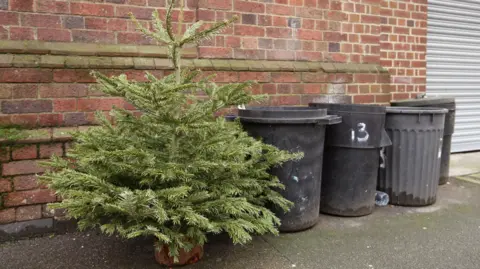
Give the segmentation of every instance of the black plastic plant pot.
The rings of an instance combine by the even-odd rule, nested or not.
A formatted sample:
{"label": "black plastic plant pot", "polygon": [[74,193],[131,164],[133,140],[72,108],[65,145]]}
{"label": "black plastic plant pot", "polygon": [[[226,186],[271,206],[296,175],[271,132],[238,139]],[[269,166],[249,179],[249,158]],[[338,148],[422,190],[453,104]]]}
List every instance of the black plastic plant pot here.
{"label": "black plastic plant pot", "polygon": [[445,117],[445,124],[443,140],[442,151],[440,174],[439,184],[441,185],[446,184],[449,178],[450,156],[452,136],[454,132],[456,106],[454,98],[445,98],[429,97],[427,98],[415,99],[411,99],[395,101],[391,102],[391,106],[416,107],[435,107],[448,109],[448,113]]}
{"label": "black plastic plant pot", "polygon": [[244,128],[251,136],[261,139],[266,143],[276,146],[280,149],[292,152],[303,152],[304,156],[301,160],[288,162],[279,167],[272,168],[271,173],[279,178],[286,188],[280,191],[283,196],[294,203],[294,207],[287,213],[274,209],[282,224],[278,229],[282,232],[292,232],[304,230],[313,226],[317,223],[319,215],[322,169],[322,160],[323,156],[326,125],[341,123],[341,117],[327,114],[326,109],[320,109],[305,107],[248,107],[239,111],[240,120]]}
{"label": "black plastic plant pot", "polygon": [[378,189],[387,193],[390,199],[390,204],[405,206],[424,206],[432,204],[436,201],[439,179],[445,116],[448,110],[440,108],[400,107],[388,107],[385,126],[387,132],[392,142],[392,146],[387,148],[385,152],[385,166],[379,172]]}
{"label": "black plastic plant pot", "polygon": [[223,117],[225,118],[225,120],[230,122],[232,121],[236,121],[234,120],[238,117],[235,115],[227,115]]}
{"label": "black plastic plant pot", "polygon": [[375,195],[379,168],[381,157],[381,151],[383,147],[390,146],[391,142],[384,128],[385,124],[386,108],[382,106],[347,104],[336,104],[310,103],[311,107],[328,109],[328,114],[334,114],[342,117],[342,123],[335,125],[327,126],[323,167],[321,204],[320,209],[322,213],[340,216],[353,217],[371,214],[375,207]]}

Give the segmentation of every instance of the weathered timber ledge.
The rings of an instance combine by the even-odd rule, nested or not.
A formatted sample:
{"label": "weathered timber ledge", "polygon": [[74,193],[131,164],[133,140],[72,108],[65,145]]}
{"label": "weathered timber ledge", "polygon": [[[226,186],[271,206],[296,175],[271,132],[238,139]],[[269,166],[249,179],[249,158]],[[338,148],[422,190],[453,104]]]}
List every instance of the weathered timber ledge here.
{"label": "weathered timber ledge", "polygon": [[[92,56],[129,56],[152,57],[167,57],[167,46],[147,45],[143,45],[139,46],[135,45],[117,44],[105,44],[83,43],[55,42],[31,41],[24,41],[2,40],[0,42],[0,53],[25,54],[34,54],[65,55]],[[185,48],[182,52],[182,56],[188,58],[194,58],[197,56],[197,52],[196,48]]]}
{"label": "weathered timber ledge", "polygon": [[32,129],[30,130],[26,129],[21,131],[22,138],[16,140],[12,140],[0,139],[0,145],[26,144],[48,143],[53,142],[67,142],[73,140],[72,133],[79,131],[81,132],[89,129],[90,128],[98,128],[98,126],[81,126],[77,127],[58,127],[46,128]]}
{"label": "weathered timber ledge", "polygon": [[[156,70],[169,70],[173,69],[171,62],[165,58],[127,57],[82,56],[45,55],[27,54],[0,54],[0,67],[9,68],[15,67],[22,68],[61,68],[90,69],[123,69]],[[282,72],[314,72],[337,73],[386,73],[387,71],[378,65],[372,64],[340,63],[308,62],[282,61],[256,60],[196,59],[183,59],[181,64],[185,67],[196,68],[206,71],[210,70],[217,71],[231,71]]]}
{"label": "weathered timber ledge", "polygon": [[[144,45],[140,46],[130,45],[78,43],[31,41],[20,41],[2,40],[0,44],[0,67],[14,67],[67,68],[90,69],[141,69],[146,70],[161,69],[166,70],[173,68],[167,57],[167,50],[166,46]],[[192,59],[197,57],[196,48],[186,48],[181,52],[184,57],[182,66],[204,70],[225,71],[260,71],[273,72],[278,71],[301,72],[350,73],[384,73],[389,72],[377,64],[340,63],[324,62],[292,61],[254,60],[228,59]]]}

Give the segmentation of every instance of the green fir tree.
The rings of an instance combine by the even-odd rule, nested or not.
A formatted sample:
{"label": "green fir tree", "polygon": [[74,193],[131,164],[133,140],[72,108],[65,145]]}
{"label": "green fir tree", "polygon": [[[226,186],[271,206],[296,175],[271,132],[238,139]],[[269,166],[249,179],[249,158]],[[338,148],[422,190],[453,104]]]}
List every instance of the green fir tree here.
{"label": "green fir tree", "polygon": [[125,75],[110,77],[94,72],[100,90],[107,95],[122,97],[141,111],[143,115],[137,116],[122,108],[115,108],[110,112],[114,119],[114,125],[101,114],[96,113],[101,126],[74,135],[76,145],[69,151],[67,160],[53,156],[46,164],[51,170],[41,178],[63,198],[62,202],[50,205],[51,208],[66,208],[68,216],[78,220],[79,228],[98,227],[107,234],[117,233],[127,238],[149,235],[155,236],[161,244],[168,244],[171,257],[177,257],[180,249],[190,250],[195,244],[204,245],[209,233],[227,232],[234,243],[244,244],[252,240],[252,234],[278,234],[279,219],[266,207],[274,206],[287,210],[293,205],[276,191],[284,186],[267,171],[272,167],[301,156],[280,150],[248,136],[239,122],[228,122],[222,117],[216,117],[217,113],[227,108],[256,101],[259,97],[253,96],[246,90],[252,83],[248,82],[219,85],[211,82],[211,77],[201,77],[200,71],[192,71],[181,68],[181,48],[188,44],[197,43],[209,38],[231,24],[234,19],[217,23],[205,30],[201,30],[203,22],[195,22],[182,35],[179,28],[174,34],[172,23],[173,0],[169,6],[164,24],[157,13],[153,14],[153,32],[136,23],[143,33],[159,42],[167,45],[175,72],[160,79],[146,72],[147,82],[128,81]]}

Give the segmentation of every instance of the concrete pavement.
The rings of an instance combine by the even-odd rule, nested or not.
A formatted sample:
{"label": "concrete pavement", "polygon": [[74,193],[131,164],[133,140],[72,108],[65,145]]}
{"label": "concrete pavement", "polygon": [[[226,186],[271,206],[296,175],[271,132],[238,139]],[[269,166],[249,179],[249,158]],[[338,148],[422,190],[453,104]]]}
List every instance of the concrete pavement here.
{"label": "concrete pavement", "polygon": [[[184,268],[201,269],[272,269],[295,268],[318,269],[480,269],[480,181],[471,180],[480,172],[480,153],[452,155],[451,175],[465,180],[453,179],[446,185],[440,187],[436,204],[428,207],[411,208],[390,206],[379,208],[371,215],[358,218],[344,218],[322,215],[319,223],[312,229],[299,233],[283,234],[277,237],[270,236],[256,237],[253,242],[245,246],[233,246],[225,236],[213,237],[205,249],[205,257],[197,264]],[[109,237],[93,232],[86,232],[61,235],[53,235],[0,244],[0,268],[29,269],[49,269],[58,268],[81,269],[97,268],[106,269],[139,269],[160,268],[153,258],[153,246],[151,238],[130,240],[123,240],[117,237]]]}
{"label": "concrete pavement", "polygon": [[452,154],[450,157],[450,176],[454,177],[477,173],[480,173],[480,152],[471,152],[473,153],[468,153]]}
{"label": "concrete pavement", "polygon": [[[248,268],[275,269],[290,268],[325,269],[474,269],[480,268],[480,185],[462,181],[453,180],[447,185],[440,187],[437,203],[433,206],[417,208],[391,207],[378,208],[372,215],[358,218],[341,218],[322,215],[320,223],[311,229],[300,233],[284,234],[278,237],[269,236],[257,237],[252,243],[245,246],[234,246],[221,236],[213,238],[206,247],[206,254],[203,260],[197,264],[186,268],[198,268],[239,269]],[[0,244],[0,268],[35,269],[65,268],[74,269],[100,268],[110,269],[137,268],[141,269],[160,268],[153,259],[152,239],[121,240],[115,237],[108,237],[91,232],[29,239]]]}

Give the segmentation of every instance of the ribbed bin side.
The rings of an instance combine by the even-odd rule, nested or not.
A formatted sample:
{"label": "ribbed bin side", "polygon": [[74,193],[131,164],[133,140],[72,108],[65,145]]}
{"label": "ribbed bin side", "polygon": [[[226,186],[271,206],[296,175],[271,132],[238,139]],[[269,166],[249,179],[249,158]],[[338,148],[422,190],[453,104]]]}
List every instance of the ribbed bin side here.
{"label": "ribbed bin side", "polygon": [[381,171],[378,185],[378,189],[390,194],[390,204],[410,206],[422,206],[435,203],[439,179],[441,153],[443,129],[418,130],[394,129],[386,129],[392,141],[392,146],[386,148],[385,157],[385,171]]}

